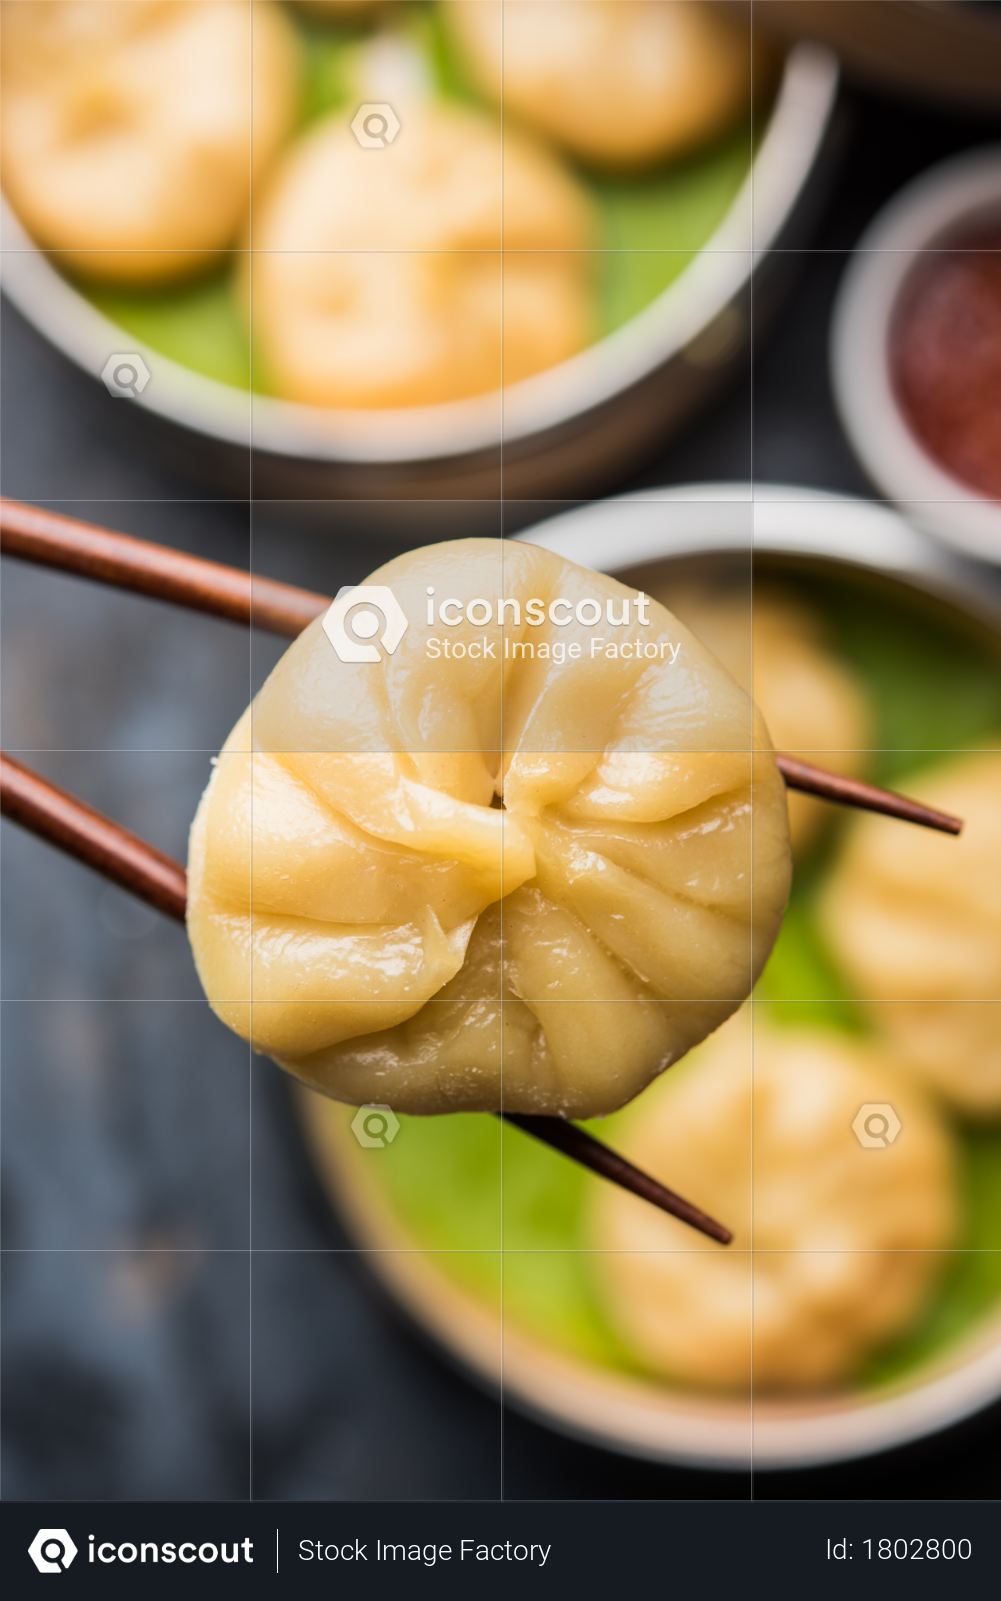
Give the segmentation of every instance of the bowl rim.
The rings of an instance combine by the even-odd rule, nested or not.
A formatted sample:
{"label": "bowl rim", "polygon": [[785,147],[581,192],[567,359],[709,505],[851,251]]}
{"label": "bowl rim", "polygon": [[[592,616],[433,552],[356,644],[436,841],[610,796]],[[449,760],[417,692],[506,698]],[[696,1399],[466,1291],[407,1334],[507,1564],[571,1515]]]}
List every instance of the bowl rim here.
{"label": "bowl rim", "polygon": [[[429,1332],[474,1380],[502,1390],[505,1402],[566,1435],[637,1457],[708,1470],[763,1471],[821,1466],[886,1452],[957,1424],[1001,1397],[1001,1306],[953,1345],[893,1383],[837,1397],[740,1400],[670,1390],[560,1355],[519,1330],[505,1328],[501,1343],[493,1315],[430,1266],[374,1185],[363,1199],[346,1177],[354,1151],[341,1141],[321,1098],[304,1088],[298,1096],[310,1149],[374,1270],[418,1325]],[[886,506],[830,492],[768,484],[720,483],[664,487],[586,505],[550,518],[513,537],[606,572],[620,573],[672,559],[710,555],[750,559],[754,553],[809,559],[886,576],[956,606],[1001,633],[1001,577],[930,539]]]}
{"label": "bowl rim", "polygon": [[718,227],[675,280],[652,303],[618,329],[555,368],[494,393],[441,405],[368,411],[313,407],[254,394],[194,372],[127,334],[86,300],[35,245],[5,199],[0,206],[0,248],[4,263],[4,292],[26,318],[91,377],[100,378],[111,354],[127,339],[155,374],[155,381],[127,399],[140,409],[223,442],[286,457],[333,463],[387,465],[470,456],[491,449],[507,448],[566,425],[643,381],[698,338],[748,285],[759,258],[773,247],[807,180],[829,124],[840,76],[834,55],[823,47],[807,43],[794,45],[785,57],[777,96],[756,154],[738,193]]}
{"label": "bowl rim", "polygon": [[[911,525],[899,511],[878,502],[824,490],[766,483],[722,482],[661,487],[590,504],[553,516],[511,537],[550,549],[584,565],[615,574],[683,555],[729,554],[751,558],[754,553],[820,558],[829,563],[860,566],[901,580],[930,594],[953,602],[992,627],[1001,629],[1001,575]],[[609,509],[630,514],[618,517],[609,553]]]}
{"label": "bowl rim", "polygon": [[988,144],[939,163],[904,188],[877,216],[856,246],[838,292],[830,330],[830,363],[839,417],[853,447],[870,478],[914,520],[940,538],[984,559],[1001,560],[1001,505],[967,487],[935,462],[911,431],[894,392],[889,363],[889,326],[901,289],[920,251],[933,249],[965,222],[1001,210],[1001,144]]}

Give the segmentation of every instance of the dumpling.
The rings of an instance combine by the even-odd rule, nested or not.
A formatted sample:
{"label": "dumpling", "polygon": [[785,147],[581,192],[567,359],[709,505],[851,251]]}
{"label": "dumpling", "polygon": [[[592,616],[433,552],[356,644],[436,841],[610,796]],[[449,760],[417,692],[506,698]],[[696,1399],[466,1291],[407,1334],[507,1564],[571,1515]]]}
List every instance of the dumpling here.
{"label": "dumpling", "polygon": [[908,1063],[945,1097],[972,1115],[1001,1112],[1001,751],[994,749],[956,757],[924,774],[899,780],[901,790],[966,822],[957,840],[874,816],[857,818],[850,839],[819,907],[826,937],[860,996],[871,1002],[870,1016]]}
{"label": "dumpling", "polygon": [[[723,1249],[614,1186],[595,1186],[591,1218],[594,1270],[607,1314],[629,1348],[650,1369],[677,1381],[722,1389],[815,1389],[846,1380],[871,1348],[906,1330],[927,1303],[957,1228],[954,1152],[948,1132],[913,1083],[906,1082],[887,1053],[844,1035],[807,1028],[778,1029],[755,1019],[752,1062],[752,1022],[745,1008],[685,1064],[641,1097],[615,1143],[630,1159],[726,1222],[736,1237]],[[882,1146],[863,1147],[852,1128],[862,1108],[890,1103],[902,1127]],[[883,1123],[869,1113],[869,1137],[887,1138]]]}
{"label": "dumpling", "polygon": [[253,14],[242,0],[5,0],[3,7],[3,186],[31,236],[83,273],[123,283],[161,282],[182,275],[234,241],[250,202],[252,171],[258,174],[290,131],[297,111],[298,57],[293,31],[277,5],[255,0]]}
{"label": "dumpling", "polygon": [[525,543],[473,539],[428,547],[398,558],[342,598],[292,645],[226,743],[191,830],[188,928],[203,987],[220,1018],[301,1078],[337,1099],[423,1113],[494,1108],[584,1117],[616,1109],[737,1009],[761,970],[778,931],[791,875],[784,790],[759,713],[709,654],[665,609],[619,584]]}
{"label": "dumpling", "polygon": [[[849,777],[863,776],[873,739],[873,713],[864,687],[848,665],[830,650],[820,618],[804,602],[780,589],[756,584],[752,594],[728,595],[691,589],[677,599],[677,612],[759,704],[777,750],[794,755]],[[789,795],[790,832],[795,853],[807,850],[832,814],[830,804],[797,792]]]}
{"label": "dumpling", "polygon": [[[780,592],[756,589],[753,604],[753,678],[746,686],[760,704],[777,749],[853,778],[864,774],[873,735],[873,717],[865,690],[849,666],[829,651],[820,619],[804,605]],[[789,796],[790,827],[794,850],[805,851],[831,815],[830,803],[799,793]]]}
{"label": "dumpling", "polygon": [[524,0],[510,6],[496,0],[446,0],[445,13],[460,49],[479,86],[507,109],[584,159],[600,166],[627,168],[669,157],[714,135],[742,112],[750,111],[752,72],[751,36],[712,5],[690,0]]}
{"label": "dumpling", "polygon": [[544,151],[467,108],[416,101],[400,107],[401,130],[383,149],[362,148],[342,113],[327,119],[291,150],[254,207],[252,313],[257,348],[270,383],[284,398],[332,407],[403,407],[444,402],[494,390],[557,364],[587,345],[594,331],[589,250],[596,234],[589,204],[578,184]]}

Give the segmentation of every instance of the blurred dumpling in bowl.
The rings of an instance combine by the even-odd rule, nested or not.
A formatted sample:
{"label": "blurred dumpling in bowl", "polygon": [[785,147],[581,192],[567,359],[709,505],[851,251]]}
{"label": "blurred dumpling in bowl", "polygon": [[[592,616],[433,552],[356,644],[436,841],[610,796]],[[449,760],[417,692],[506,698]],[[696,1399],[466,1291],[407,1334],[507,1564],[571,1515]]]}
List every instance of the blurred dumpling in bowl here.
{"label": "blurred dumpling in bowl", "polygon": [[289,152],[254,207],[251,306],[256,347],[271,385],[284,398],[333,407],[404,407],[449,401],[495,390],[552,366],[586,346],[594,330],[589,255],[595,231],[588,199],[550,154],[468,109],[417,100],[400,108],[401,129],[383,148],[363,148],[340,113],[324,121]]}
{"label": "blurred dumpling in bowl", "polygon": [[[613,1185],[596,1186],[591,1200],[595,1271],[608,1316],[628,1346],[649,1368],[675,1380],[713,1388],[791,1390],[823,1387],[848,1378],[868,1351],[905,1330],[926,1303],[957,1227],[953,1153],[950,1135],[915,1086],[906,1082],[884,1052],[834,1032],[755,1025],[753,1063],[751,1022],[746,1009],[639,1099],[617,1144],[628,1158],[727,1223],[734,1231],[733,1244],[723,1249]],[[864,1148],[852,1127],[864,1105],[890,1102],[902,1127],[891,1143]]]}
{"label": "blurred dumpling in bowl", "polygon": [[[755,585],[753,594],[722,595],[704,590],[672,588],[672,606],[752,696],[762,711],[776,750],[799,756],[847,777],[863,776],[873,737],[873,714],[865,688],[847,663],[832,652],[820,618],[804,601],[782,590]],[[829,803],[792,791],[788,796],[791,838],[795,852],[807,850],[834,812]]]}
{"label": "blurred dumpling in bowl", "polygon": [[968,1113],[996,1115],[1001,1111],[1001,752],[993,749],[953,758],[930,772],[900,781],[903,792],[966,821],[958,840],[875,816],[858,817],[842,858],[820,904],[824,932],[859,995],[870,1001],[873,1023],[888,1034],[915,1069],[944,1096]]}
{"label": "blurred dumpling in bowl", "polygon": [[253,12],[240,0],[6,0],[2,7],[3,39],[2,177],[5,193],[33,238],[84,273],[122,283],[164,281],[182,275],[234,241],[249,205],[252,179],[288,135],[297,112],[298,56],[293,31],[277,5],[255,0]]}
{"label": "blurred dumpling in bowl", "polygon": [[499,0],[447,0],[445,9],[460,50],[479,86],[512,112],[589,162],[608,167],[634,167],[668,157],[714,135],[750,105],[752,58],[750,36],[713,5],[691,0],[522,0],[503,7]]}

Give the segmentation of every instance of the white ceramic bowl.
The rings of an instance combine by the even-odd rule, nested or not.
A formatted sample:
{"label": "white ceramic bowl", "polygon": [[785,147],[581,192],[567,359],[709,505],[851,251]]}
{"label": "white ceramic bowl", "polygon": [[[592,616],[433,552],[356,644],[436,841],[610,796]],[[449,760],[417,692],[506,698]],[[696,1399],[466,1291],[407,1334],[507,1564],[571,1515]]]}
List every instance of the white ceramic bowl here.
{"label": "white ceramic bowl", "polygon": [[1001,563],[1001,504],[982,497],[943,470],[924,449],[906,422],[893,389],[889,359],[889,326],[903,284],[920,252],[934,248],[963,226],[987,215],[1001,216],[1001,144],[971,151],[935,167],[903,190],[877,218],[858,245],[839,291],[832,327],[831,358],[834,386],[842,423],[863,466],[875,484],[923,528],[982,559]]}
{"label": "white ceramic bowl", "polygon": [[443,405],[376,411],[323,409],[250,394],[195,373],[125,335],[82,297],[32,242],[6,205],[2,217],[3,289],[24,317],[96,382],[112,353],[137,350],[154,376],[140,395],[110,401],[95,385],[95,403],[115,407],[114,424],[140,423],[183,468],[244,496],[252,463],[255,494],[287,499],[470,499],[589,493],[657,448],[746,358],[747,343],[788,280],[791,249],[802,245],[821,197],[815,181],[836,101],[838,74],[834,56],[819,46],[798,45],[786,57],[777,94],[747,179],[713,237],[664,292],[628,323],[572,359],[501,392]]}
{"label": "white ceramic bowl", "polygon": [[[350,1129],[347,1110],[302,1088],[296,1095],[318,1172],[370,1267],[414,1320],[475,1379],[503,1395],[510,1404],[563,1433],[634,1456],[695,1467],[740,1470],[811,1467],[886,1451],[954,1425],[1001,1397],[1001,1308],[947,1350],[894,1384],[822,1397],[739,1399],[702,1395],[586,1363],[553,1350],[460,1289],[416,1243],[392,1211]],[[834,572],[882,585],[986,629],[1001,650],[1001,581],[917,533],[892,511],[870,503],[803,490],[729,484],[654,491],[597,504],[550,519],[519,536],[587,566],[623,575],[676,562],[682,570],[699,561],[707,573],[749,563],[753,551],[763,566]]]}

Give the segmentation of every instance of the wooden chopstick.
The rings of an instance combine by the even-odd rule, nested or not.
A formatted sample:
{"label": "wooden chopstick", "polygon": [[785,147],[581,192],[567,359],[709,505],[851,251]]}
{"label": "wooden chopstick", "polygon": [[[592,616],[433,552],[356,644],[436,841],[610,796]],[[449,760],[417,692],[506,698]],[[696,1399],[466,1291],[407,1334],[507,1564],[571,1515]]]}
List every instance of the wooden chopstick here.
{"label": "wooden chopstick", "polygon": [[892,792],[814,766],[778,752],[775,761],[788,787],[839,804],[883,814],[956,836],[961,833],[964,825],[962,820]]}
{"label": "wooden chopstick", "polygon": [[184,922],[186,903],[186,871],[180,864],[66,791],[54,785],[6,753],[0,751],[0,811],[4,815],[173,918]]}
{"label": "wooden chopstick", "polygon": [[[186,914],[186,873],[184,867],[120,825],[42,777],[6,753],[0,751],[0,813],[183,924]],[[733,1235],[722,1225],[637,1168],[575,1124],[554,1117],[499,1113],[501,1117],[569,1158],[672,1215],[722,1244],[729,1244]]]}
{"label": "wooden chopstick", "polygon": [[[0,502],[0,553],[4,554],[294,638],[331,604],[327,597],[94,526],[3,498]],[[873,811],[953,835],[961,833],[963,821],[889,791],[835,774],[780,753],[776,760],[788,787],[854,808]]]}
{"label": "wooden chopstick", "polygon": [[731,1243],[733,1234],[722,1225],[638,1168],[575,1124],[557,1117],[507,1113],[498,1113],[503,1119],[603,1177],[667,1212],[723,1245]]}
{"label": "wooden chopstick", "polygon": [[0,500],[0,552],[11,556],[240,623],[294,638],[331,604],[327,597],[121,534],[62,515],[5,499]]}

